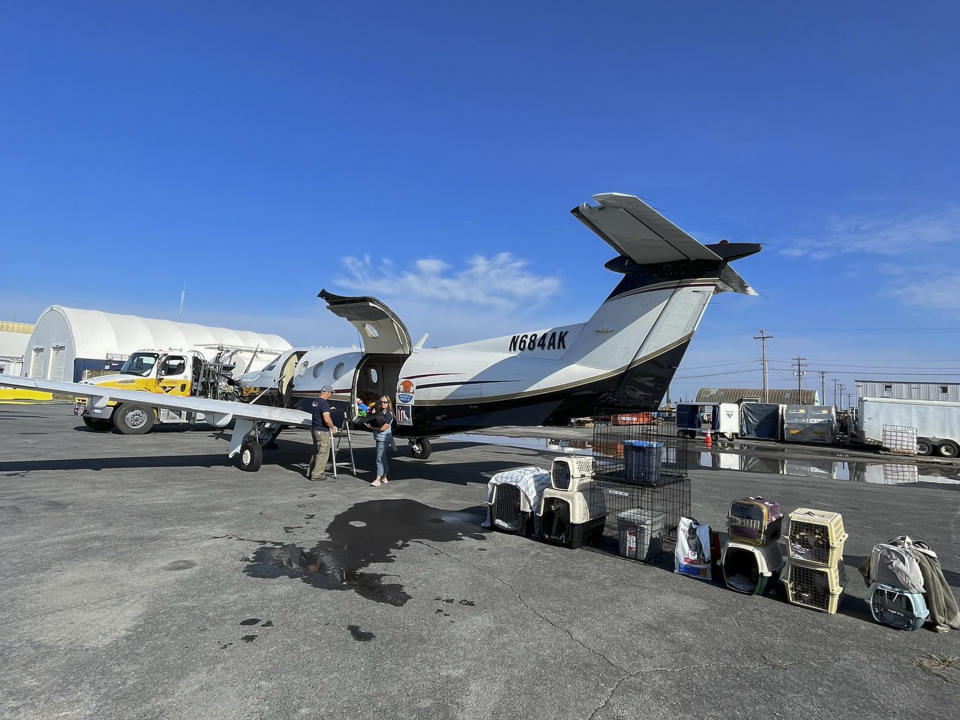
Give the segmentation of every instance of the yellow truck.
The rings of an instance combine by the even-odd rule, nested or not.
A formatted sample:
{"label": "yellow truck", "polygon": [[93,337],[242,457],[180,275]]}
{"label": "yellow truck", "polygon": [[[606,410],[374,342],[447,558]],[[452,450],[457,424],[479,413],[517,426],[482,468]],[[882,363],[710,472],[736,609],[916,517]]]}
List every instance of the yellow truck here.
{"label": "yellow truck", "polygon": [[[82,383],[99,387],[141,391],[177,396],[241,400],[243,394],[230,373],[237,367],[232,363],[238,349],[220,346],[214,350],[214,359],[208,361],[201,349],[177,350],[143,349],[131,354],[117,373],[84,379]],[[87,427],[99,431],[107,431],[114,427],[122,433],[132,435],[147,433],[157,423],[201,423],[206,421],[204,413],[151,407],[148,403],[126,402],[110,402],[102,408],[88,405],[86,398],[77,397],[75,401],[75,414],[80,416]],[[279,353],[268,353],[271,358]],[[254,356],[264,353],[255,351]]]}

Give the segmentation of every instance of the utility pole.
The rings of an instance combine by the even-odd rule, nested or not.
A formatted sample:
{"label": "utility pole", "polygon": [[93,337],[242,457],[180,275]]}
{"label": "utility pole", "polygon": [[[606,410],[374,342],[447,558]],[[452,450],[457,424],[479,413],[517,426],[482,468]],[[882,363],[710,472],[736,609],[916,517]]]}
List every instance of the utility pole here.
{"label": "utility pole", "polygon": [[803,404],[801,399],[802,387],[802,378],[805,373],[802,363],[806,359],[798,356],[792,359],[796,360],[797,368],[794,372],[798,378],[798,404]]}
{"label": "utility pole", "polygon": [[819,371],[821,375],[821,403],[824,404],[826,403],[825,392],[825,371]]}
{"label": "utility pole", "polygon": [[762,328],[760,331],[760,336],[754,336],[754,340],[761,340],[762,346],[762,378],[763,400],[764,404],[768,402],[767,385],[767,366],[765,352],[765,342],[773,337],[765,334],[765,332]]}

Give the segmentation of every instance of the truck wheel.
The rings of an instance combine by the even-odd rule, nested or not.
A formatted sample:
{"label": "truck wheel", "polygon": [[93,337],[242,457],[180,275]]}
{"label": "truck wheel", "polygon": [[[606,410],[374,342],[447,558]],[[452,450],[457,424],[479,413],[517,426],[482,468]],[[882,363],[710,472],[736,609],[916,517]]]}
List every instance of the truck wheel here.
{"label": "truck wheel", "polygon": [[247,438],[243,442],[239,452],[236,458],[237,465],[241,470],[249,472],[257,472],[261,466],[263,457],[262,448],[257,440],[253,438]]}
{"label": "truck wheel", "polygon": [[418,438],[410,442],[410,447],[412,458],[424,460],[431,455],[431,446],[430,441],[426,438]]}
{"label": "truck wheel", "polygon": [[932,455],[934,446],[930,440],[920,437],[922,438],[917,438],[916,444],[917,446],[916,451],[918,456],[927,456]]}
{"label": "truck wheel", "polygon": [[937,452],[941,457],[956,458],[960,453],[960,449],[957,444],[951,441],[946,441],[937,446]]}
{"label": "truck wheel", "polygon": [[102,420],[83,416],[82,419],[84,423],[89,429],[100,432],[109,431],[111,427],[111,422],[108,420]]}
{"label": "truck wheel", "polygon": [[114,411],[112,417],[114,426],[123,434],[132,435],[140,435],[149,432],[155,421],[155,415],[153,409],[145,405],[137,403],[128,403],[117,406]]}

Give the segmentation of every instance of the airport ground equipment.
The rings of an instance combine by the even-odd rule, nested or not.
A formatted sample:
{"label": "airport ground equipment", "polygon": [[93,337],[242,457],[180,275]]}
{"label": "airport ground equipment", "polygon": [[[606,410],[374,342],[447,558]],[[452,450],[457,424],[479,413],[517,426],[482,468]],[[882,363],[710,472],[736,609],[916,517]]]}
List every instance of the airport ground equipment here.
{"label": "airport ground equipment", "polygon": [[734,403],[702,403],[698,404],[678,404],[676,410],[676,428],[678,435],[693,439],[699,434],[705,434],[709,432],[715,435],[720,435],[728,439],[734,439],[740,436],[740,410],[738,405]]}
{"label": "airport ground equipment", "polygon": [[782,543],[776,540],[761,546],[730,539],[723,548],[721,555],[721,566],[725,585],[730,589],[740,593],[762,595],[779,577],[785,562]]}
{"label": "airport ground equipment", "polygon": [[832,444],[836,442],[837,429],[836,412],[834,406],[796,405],[791,404],[785,406],[783,410],[783,441],[788,442],[795,442],[817,444]]}
{"label": "airport ground equipment", "polygon": [[783,406],[775,403],[742,403],[740,407],[741,436],[745,438],[779,440],[782,432],[782,414]]}
{"label": "airport ground equipment", "polygon": [[535,511],[540,507],[544,491],[548,489],[550,484],[550,473],[538,467],[526,466],[495,474],[488,483],[488,500],[489,520],[492,528],[505,532],[529,535],[536,532]]}
{"label": "airport ground equipment", "polygon": [[[258,349],[219,345],[214,347],[177,350],[143,349],[131,354],[116,373],[88,378],[80,385],[91,385],[107,394],[114,389],[141,391],[169,397],[192,397],[219,400],[241,400],[241,395],[232,375],[237,369],[234,359],[239,352],[247,353]],[[74,411],[90,429],[103,431],[115,427],[122,433],[131,435],[148,433],[155,424],[182,423],[207,423],[206,413],[185,409],[154,406],[147,395],[138,402],[109,401],[101,407],[88,404],[86,396],[77,396]]]}
{"label": "airport ground equipment", "polygon": [[956,402],[909,400],[864,397],[859,399],[857,418],[857,440],[868,445],[882,445],[885,426],[911,427],[916,430],[917,455],[935,455],[952,458],[960,455],[960,403]]}
{"label": "airport ground equipment", "polygon": [[783,515],[779,503],[758,496],[735,499],[731,504],[727,519],[727,531],[731,540],[752,545],[763,546],[780,539]]}

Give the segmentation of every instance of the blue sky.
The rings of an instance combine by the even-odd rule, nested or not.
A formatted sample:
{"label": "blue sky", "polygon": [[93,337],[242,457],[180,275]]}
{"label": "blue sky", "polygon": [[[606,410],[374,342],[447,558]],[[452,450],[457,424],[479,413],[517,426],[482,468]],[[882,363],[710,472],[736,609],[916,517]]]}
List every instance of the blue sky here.
{"label": "blue sky", "polygon": [[399,311],[415,338],[430,332],[429,346],[585,320],[619,279],[602,267],[612,251],[567,212],[597,192],[636,193],[701,241],[764,242],[764,252],[735,264],[761,297],[720,295],[711,305],[673,385],[673,397],[693,395],[699,386],[759,386],[760,327],[770,334],[771,386],[793,387],[790,357],[807,357],[806,387],[819,387],[819,370],[852,388],[854,377],[960,381],[960,152],[956,134],[960,123],[960,10],[955,3],[611,2],[595,5],[553,2],[485,2],[466,9],[447,3],[204,2],[192,3],[42,2],[6,5],[0,31],[0,319],[33,322],[50,303],[176,319],[181,288],[187,286],[183,320],[281,334],[295,344],[351,344],[357,337],[316,298],[318,290],[379,295]]}

